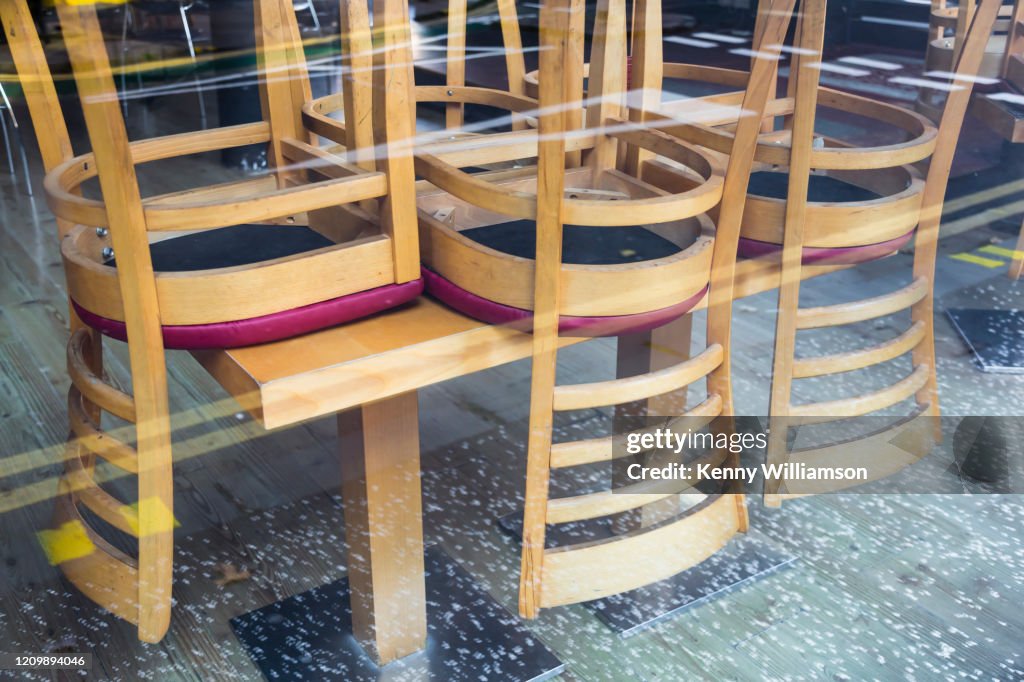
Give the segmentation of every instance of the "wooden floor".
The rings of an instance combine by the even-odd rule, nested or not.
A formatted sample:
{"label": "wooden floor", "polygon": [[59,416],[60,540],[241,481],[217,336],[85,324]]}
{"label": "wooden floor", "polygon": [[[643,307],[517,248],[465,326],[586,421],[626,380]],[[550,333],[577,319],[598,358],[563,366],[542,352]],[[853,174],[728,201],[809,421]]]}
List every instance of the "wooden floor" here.
{"label": "wooden floor", "polygon": [[[170,633],[159,645],[139,644],[131,628],[73,592],[48,563],[35,534],[48,526],[66,428],[64,356],[66,316],[54,223],[43,202],[0,173],[0,651],[93,651],[96,679],[213,680],[260,678],[230,629],[229,618],[345,575],[346,555],[333,418],[267,434],[241,412],[186,353],[170,354],[171,403],[174,413],[176,512],[175,608]],[[617,638],[581,605],[549,609],[528,626],[567,664],[564,680],[827,679],[1024,679],[1024,497],[1011,495],[849,495],[798,500],[772,511],[751,498],[752,533],[798,559],[788,568],[624,640]],[[438,543],[510,610],[515,610],[519,547],[496,529],[493,520],[520,507],[524,475],[529,366],[518,363],[423,390],[420,401],[427,542]],[[943,315],[937,319],[942,402],[946,415],[1024,415],[1024,376],[981,374]],[[764,415],[767,405],[774,295],[766,294],[737,303],[734,369],[740,414]],[[989,283],[1019,305],[1024,288],[1005,285],[1005,267],[990,269],[950,257],[995,242],[1009,246],[1011,235],[983,227],[943,239],[939,264],[939,296]],[[896,288],[909,274],[910,255],[901,256],[812,282],[805,287],[808,303]],[[562,380],[583,381],[612,376],[615,341],[599,340],[566,350],[559,359]],[[214,158],[143,176],[149,191],[168,190],[168,176],[200,182],[225,175]],[[881,379],[853,372],[839,388],[814,385],[807,396],[852,392]],[[854,345],[892,321],[882,320],[838,338],[814,339],[809,343]],[[249,569],[252,578],[224,587],[217,586],[218,566],[225,563]],[[607,416],[595,411],[564,428],[597,429]],[[125,350],[111,343],[111,369],[124,376]],[[130,500],[131,488],[115,478],[110,485]],[[141,104],[133,107],[135,127],[142,127]],[[35,173],[39,161],[29,143]]]}

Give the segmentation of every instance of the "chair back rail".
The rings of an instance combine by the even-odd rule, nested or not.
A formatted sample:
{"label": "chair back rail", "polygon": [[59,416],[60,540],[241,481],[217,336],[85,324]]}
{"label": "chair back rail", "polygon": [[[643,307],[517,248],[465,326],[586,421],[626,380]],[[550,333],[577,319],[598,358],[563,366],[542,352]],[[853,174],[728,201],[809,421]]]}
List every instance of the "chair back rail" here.
{"label": "chair back rail", "polygon": [[117,275],[124,304],[135,406],[137,451],[139,460],[138,493],[140,506],[160,507],[167,513],[164,524],[140,529],[136,618],[140,639],[154,642],[162,638],[169,625],[172,572],[173,516],[173,479],[171,475],[171,443],[166,368],[158,299],[140,191],[110,65],[94,5],[71,5],[60,3],[58,11],[93,151],[114,248],[121,257]]}
{"label": "chair back rail", "polygon": [[[0,13],[25,90],[47,172],[47,199],[58,219],[69,292],[73,292],[72,333],[68,346],[70,440],[54,518],[56,525],[81,525],[94,551],[60,565],[62,572],[88,597],[137,626],[140,640],[158,642],[169,628],[173,551],[173,481],[164,340],[169,325],[200,325],[268,313],[259,301],[271,299],[290,308],[310,304],[310,282],[336,289],[330,298],[395,282],[400,268],[405,282],[419,278],[414,217],[381,211],[386,233],[249,266],[206,270],[181,276],[154,273],[150,232],[211,229],[245,221],[290,225],[340,203],[403,195],[403,181],[412,192],[412,154],[396,154],[393,167],[377,159],[369,169],[345,163],[340,157],[314,147],[302,124],[301,104],[310,98],[303,48],[290,0],[257,0],[255,17],[263,122],[130,142],[96,8],[93,3],[59,3],[57,7],[93,151],[75,158],[40,40],[24,0],[0,2]],[[256,143],[269,144],[270,176],[185,190],[147,198],[141,196],[135,169],[141,163]],[[79,321],[79,312],[120,324],[126,331],[133,395],[116,388],[102,372],[101,334]],[[137,476],[138,505],[129,506],[99,487],[94,474],[97,457]],[[393,120],[411,109],[412,95],[395,89],[411,86],[411,78],[387,80],[379,70],[380,98]],[[83,505],[118,531],[138,539],[138,558],[117,551],[81,515]],[[100,424],[103,410],[134,423],[135,445],[105,432]],[[387,29],[406,20],[399,1],[378,2],[377,26]],[[390,152],[395,134],[412,125],[409,115],[382,133],[378,141]],[[82,198],[79,187],[90,178],[98,178],[103,200]],[[118,267],[104,265],[103,247],[113,244]],[[406,168],[402,181],[375,171],[378,162],[382,169]],[[252,297],[254,285],[275,297]],[[399,239],[411,239],[411,245],[395,245]],[[327,180],[310,183],[310,174]],[[412,71],[407,58],[399,64]]]}
{"label": "chair back rail", "polygon": [[[933,326],[935,265],[940,217],[950,169],[972,88],[999,13],[1000,0],[982,0],[977,4],[961,5],[961,16],[966,22],[951,83],[955,83],[946,100],[930,151],[930,161],[923,181],[912,181],[918,203],[908,205],[916,227],[912,282],[900,290],[870,299],[809,308],[800,308],[800,285],[809,233],[807,191],[811,168],[815,168],[813,115],[822,90],[818,82],[818,69],[803,67],[791,81],[795,105],[787,166],[789,175],[781,256],[781,280],[772,372],[768,456],[770,464],[793,460],[787,444],[790,426],[837,420],[878,413],[913,398],[917,415],[928,419],[939,416]],[[837,327],[910,309],[910,327],[888,341],[847,353],[797,358],[796,349],[797,331]],[[792,398],[794,379],[837,374],[878,365],[909,354],[911,371],[893,384],[859,395],[795,405]],[[805,23],[802,29],[809,55],[821,54],[825,2],[814,2],[805,11]],[[781,480],[766,481],[765,504],[776,507],[788,495]],[[896,424],[893,433],[919,427]],[[842,155],[845,150],[837,147],[832,153]],[[939,438],[937,419],[932,429]],[[840,450],[824,448],[835,455]]]}

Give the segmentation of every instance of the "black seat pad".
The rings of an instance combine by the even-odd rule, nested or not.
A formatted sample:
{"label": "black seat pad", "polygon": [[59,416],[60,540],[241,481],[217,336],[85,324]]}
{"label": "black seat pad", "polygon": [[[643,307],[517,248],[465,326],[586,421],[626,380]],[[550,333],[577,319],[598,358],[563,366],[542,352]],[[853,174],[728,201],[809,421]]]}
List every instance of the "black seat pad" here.
{"label": "black seat pad", "polygon": [[[641,226],[617,227],[592,227],[565,225],[563,231],[563,263],[587,265],[606,265],[639,262],[667,257],[683,250],[677,245]],[[464,230],[460,234],[483,245],[510,255],[531,259],[535,259],[536,243],[536,222],[529,220],[519,220]]]}
{"label": "black seat pad", "polygon": [[[871,191],[830,176],[814,174],[809,175],[808,202],[854,202],[874,200],[881,196]],[[761,171],[751,174],[748,190],[748,194],[786,200],[788,190],[789,174],[782,172]]]}
{"label": "black seat pad", "polygon": [[[202,231],[165,240],[151,244],[150,249],[154,270],[160,272],[184,272],[242,266],[294,255],[331,246],[335,243],[306,226],[275,225],[256,225],[248,224]],[[116,267],[116,258],[106,261],[106,265]]]}

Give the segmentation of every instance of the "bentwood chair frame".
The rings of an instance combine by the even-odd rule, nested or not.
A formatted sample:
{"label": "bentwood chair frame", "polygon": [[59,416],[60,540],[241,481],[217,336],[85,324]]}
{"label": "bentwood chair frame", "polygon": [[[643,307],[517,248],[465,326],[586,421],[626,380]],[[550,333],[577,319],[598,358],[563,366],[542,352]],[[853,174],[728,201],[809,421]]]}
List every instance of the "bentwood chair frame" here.
{"label": "bentwood chair frame", "polygon": [[[931,273],[934,267],[937,216],[933,215],[938,190],[940,208],[946,177],[933,159],[932,175],[925,181],[911,165],[934,154],[940,139],[937,128],[922,116],[884,103],[820,87],[818,77],[824,37],[824,2],[805,2],[796,26],[796,43],[786,95],[770,104],[771,114],[784,116],[784,127],[777,131],[767,126],[756,151],[757,170],[789,172],[787,192],[782,198],[748,193],[741,235],[741,254],[776,259],[782,272],[771,411],[777,427],[796,417],[828,415],[839,417],[872,412],[916,394],[921,412],[938,416],[931,321]],[[914,236],[916,226],[915,279],[907,288],[871,302],[796,312],[802,266],[813,264],[849,265],[890,255]],[[828,327],[878,317],[914,305],[913,328],[891,342],[854,354],[796,361],[793,356],[796,329]],[[915,372],[894,386],[866,396],[803,406],[788,405],[793,379],[850,371],[893,359],[913,349]],[[730,104],[736,93],[727,93],[646,112],[644,120],[655,121],[663,131],[726,154],[736,115],[714,124],[679,122],[679,118],[698,118],[705,103]],[[908,140],[874,147],[858,147],[813,132],[818,107],[842,109],[903,131]],[[808,200],[809,182],[821,174],[872,192],[878,199],[837,202]],[[921,420],[903,425],[914,437],[910,442],[914,462],[929,449]],[[772,458],[784,451],[786,428],[776,428],[769,447]],[[955,146],[960,124],[954,115],[945,125],[944,144]],[[715,75],[716,82],[747,77],[741,71]],[[977,67],[962,60],[960,73],[969,77]],[[776,505],[780,498],[772,491],[765,500]],[[699,81],[700,70],[691,72]],[[903,456],[901,467],[910,462]]]}
{"label": "bentwood chair frame", "polygon": [[[27,8],[21,0],[3,3],[3,21],[25,89],[47,169],[46,191],[60,228],[69,295],[75,302],[125,324],[133,394],[113,386],[103,374],[100,335],[84,326],[72,310],[72,336],[68,346],[69,410],[72,432],[54,521],[61,527],[73,524],[87,535],[91,551],[63,562],[59,568],[85,595],[138,627],[140,640],[158,642],[169,628],[173,556],[173,484],[164,333],[167,324],[204,324],[203,315],[259,315],[396,282],[416,282],[419,278],[415,218],[412,208],[412,160],[397,154],[375,170],[358,169],[311,145],[300,121],[300,105],[310,98],[294,11],[281,0],[258,0],[256,10],[259,66],[269,76],[262,85],[266,120],[251,124],[129,143],[95,7],[85,4],[57,5],[94,152],[75,158],[45,58]],[[207,229],[241,222],[299,224],[306,218],[339,246],[314,251],[314,257],[271,260],[271,267],[200,271],[198,277],[155,274],[149,252],[151,232]],[[273,174],[268,177],[142,199],[134,172],[135,164],[256,143],[267,143]],[[338,204],[378,199],[381,236],[359,237],[333,218]],[[137,476],[138,502],[134,506],[118,500],[95,484],[94,469],[97,457]],[[379,74],[382,111],[405,112],[412,69]],[[77,505],[85,507],[115,529],[138,540],[137,559],[117,549],[84,520]],[[135,424],[135,447],[101,430],[103,411]],[[407,137],[412,120],[395,115],[379,139],[386,150],[398,134]],[[82,198],[80,184],[98,176],[103,202]],[[398,2],[385,0],[379,4],[379,26],[387,26]],[[117,269],[100,265],[101,253],[110,243],[118,257]],[[255,300],[274,300],[270,310],[251,307]],[[322,182],[307,182],[305,173],[328,178]]]}
{"label": "bentwood chair frame", "polygon": [[[598,5],[590,99],[584,108],[582,18],[573,1],[547,4],[542,10],[542,88],[541,103],[514,92],[461,86],[462,71],[451,62],[462,46],[458,8],[450,26],[449,82],[443,87],[417,87],[417,101],[446,101],[448,130],[462,122],[462,105],[475,104],[503,108],[524,119],[540,116],[540,127],[416,145],[417,173],[438,190],[420,192],[419,204],[424,263],[465,290],[532,315],[535,345],[520,612],[532,618],[538,609],[612,594],[671,575],[706,558],[747,524],[741,495],[713,495],[689,513],[600,546],[544,549],[544,525],[613,515],[644,507],[666,495],[598,493],[548,501],[548,470],[611,460],[611,438],[552,445],[552,412],[626,403],[671,393],[707,377],[710,396],[683,416],[708,420],[733,413],[728,370],[729,325],[736,243],[743,209],[743,200],[723,202],[714,240],[705,213],[719,205],[723,190],[731,197],[742,197],[768,98],[773,59],[754,59],[757,76],[741,104],[756,113],[742,122],[724,152],[734,151],[726,177],[713,159],[674,137],[630,122],[644,120],[643,102],[627,98],[625,0],[605,0]],[[568,319],[626,317],[705,295],[711,275],[708,349],[694,358],[650,373],[592,385],[555,387],[553,372],[559,329]],[[696,219],[706,230],[695,243],[657,267],[575,266],[559,262],[562,224],[609,227],[663,222],[686,234],[685,219]],[[364,97],[357,83],[346,92],[309,103],[304,111],[307,127],[359,154]],[[537,221],[537,260],[507,257],[463,237],[459,230],[511,218]],[[790,15],[791,2],[767,2],[765,45],[782,43],[786,24],[774,12]],[[369,46],[363,8],[350,2],[343,35]],[[667,543],[679,551],[668,561],[622,566],[634,547],[643,553]],[[538,164],[501,171],[465,172],[463,168],[535,157]],[[644,83],[645,68],[660,68],[653,46],[647,46],[648,59],[634,60],[633,73]],[[620,160],[634,158],[634,173],[619,170]],[[357,79],[363,68],[349,62],[344,72]],[[328,117],[343,107],[349,126]],[[510,7],[502,15],[508,45]],[[351,48],[345,51],[355,58],[362,50]]]}
{"label": "bentwood chair frame", "polygon": [[[1002,79],[1012,81],[1019,90],[1024,90],[1024,0],[1016,0],[1013,7],[1012,22],[1003,62]],[[1011,279],[1019,279],[1024,272],[1024,220],[1022,224],[1008,274]],[[1019,141],[1024,141],[1024,124],[1017,120],[1015,127],[1015,134],[1021,128]]]}
{"label": "bentwood chair frame", "polygon": [[[964,38],[977,4],[977,0],[960,0],[956,6],[950,6],[942,0],[933,0],[929,22],[929,42],[925,56],[925,70],[929,73],[935,72],[948,73],[953,70],[964,44]],[[1010,5],[1002,5],[996,22],[984,52],[977,76],[983,79],[994,79],[999,77],[1003,64],[1004,47],[1009,41],[1014,24],[1013,9]],[[915,109],[935,121],[939,121],[945,91],[922,88],[915,103]]]}
{"label": "bentwood chair frame", "polygon": [[[1010,144],[1024,143],[1024,114],[1020,114],[1024,100],[1024,0],[1016,0],[1012,6],[1000,8],[1011,10],[1005,48],[1000,69],[998,93],[977,92],[972,101],[970,112],[985,123]],[[1022,224],[1015,250],[1011,258],[1008,275],[1013,280],[1019,279],[1024,271],[1024,222]],[[1014,106],[997,100],[1010,99]]]}
{"label": "bentwood chair frame", "polygon": [[[471,264],[494,254],[460,235],[453,222],[464,228],[481,224],[495,216],[532,220],[536,213],[536,170],[530,166],[498,171],[464,173],[463,168],[529,159],[537,154],[537,130],[515,129],[505,132],[454,139],[418,139],[415,149],[417,173],[438,190],[420,194],[419,203],[423,262],[440,266],[462,287],[506,306],[528,311],[532,306],[532,261],[499,257],[485,269]],[[567,141],[575,198],[566,199],[566,220],[583,225],[633,225],[639,208],[654,222],[699,215],[717,203],[721,179],[715,179],[715,164],[691,146],[678,143],[656,131],[620,130],[608,136],[596,127],[581,130],[583,107],[569,114],[569,125],[576,126]],[[710,239],[701,239],[682,254],[671,257],[660,274],[627,269],[611,274],[601,267],[566,268],[571,293],[564,313],[575,316],[630,315],[677,303],[679,290],[690,285],[689,296],[696,296],[705,286],[698,275],[690,275],[689,258],[696,253],[710,263]],[[313,101],[304,108],[304,120],[310,131],[346,146],[353,163],[365,163],[369,132],[361,123],[370,107],[366,60],[373,50],[364,5],[349,2],[342,12],[343,34],[351,41],[343,73],[347,74],[344,92]],[[619,143],[614,134],[639,146],[647,145],[685,165],[690,164],[706,182],[697,182],[666,166],[662,170],[677,187],[669,192],[621,174],[607,163],[608,151]],[[416,87],[417,102],[446,102],[453,107],[471,104],[504,109],[525,119],[536,114],[537,100],[498,89],[449,85]],[[604,75],[608,92],[624,92],[625,62],[616,69],[610,67]],[[648,283],[649,301],[615,297],[614,291],[642,284]],[[613,110],[610,104],[593,103],[588,114],[598,120]],[[582,103],[582,75],[569,81],[573,99]],[[573,53],[582,55],[582,32],[573,34]],[[342,108],[349,126],[329,116]],[[599,302],[593,292],[602,290],[609,294]],[[586,164],[579,163],[583,152],[589,156]],[[610,300],[616,300],[620,306],[611,310]],[[456,123],[449,108],[449,123]]]}
{"label": "bentwood chair frame", "polygon": [[[768,456],[771,461],[827,462],[850,451],[842,444],[788,452],[789,426],[857,417],[885,410],[913,397],[916,415],[870,437],[877,447],[857,450],[872,462],[870,478],[887,475],[923,457],[938,436],[939,410],[934,349],[934,275],[940,219],[951,163],[971,93],[971,87],[998,14],[1000,0],[983,0],[968,27],[953,78],[958,87],[951,89],[930,148],[930,163],[916,203],[899,212],[916,227],[912,283],[892,293],[869,299],[808,308],[800,306],[801,269],[805,262],[808,239],[814,226],[807,196],[809,176],[820,167],[813,144],[819,71],[802,59],[793,60],[792,94],[795,99],[790,145],[782,162],[790,171],[781,254],[782,269],[772,375]],[[816,357],[796,358],[797,331],[836,327],[887,315],[910,309],[911,326],[896,338],[862,350]],[[830,401],[796,405],[791,400],[794,379],[840,374],[885,363],[910,353],[912,372],[896,383],[867,394]],[[803,53],[820,56],[823,43],[824,1],[816,0],[804,8],[815,20],[800,31]],[[782,480],[766,481],[765,503],[774,507],[788,494],[780,488]],[[875,167],[886,167],[918,159],[894,158]],[[840,161],[845,150],[838,148],[829,151]],[[865,168],[854,161],[844,168]]]}
{"label": "bentwood chair frame", "polygon": [[[670,495],[641,490],[591,493],[551,499],[548,493],[551,469],[612,460],[614,436],[575,442],[553,443],[553,414],[559,411],[618,405],[671,392],[706,377],[708,398],[682,416],[706,421],[733,414],[729,356],[735,251],[744,208],[743,201],[760,130],[770,96],[770,78],[778,52],[771,47],[782,43],[793,5],[789,0],[765,1],[760,8],[766,20],[758,45],[762,54],[753,60],[750,84],[741,103],[748,115],[738,123],[725,177],[711,262],[706,350],[689,360],[648,374],[597,383],[556,386],[555,373],[560,320],[564,305],[561,255],[562,227],[567,221],[565,190],[566,137],[575,106],[566,81],[582,73],[582,53],[573,51],[570,0],[545,5],[541,12],[541,60],[538,79],[540,101],[537,215],[537,254],[533,327],[534,339],[530,421],[520,594],[520,614],[532,618],[542,608],[603,597],[663,579],[706,559],[736,533],[746,531],[747,519],[742,495],[732,491],[708,495],[703,501],[678,516],[607,539],[557,547],[546,547],[547,525],[598,518],[638,508]],[[595,32],[593,83],[600,83],[606,69],[625,72],[625,3],[608,0],[599,4],[598,18],[610,27]],[[622,120],[607,111],[590,124],[608,126]],[[644,121],[645,110],[630,113],[630,119]],[[610,93],[602,89],[598,100],[606,104]],[[617,38],[614,50],[607,45]]]}

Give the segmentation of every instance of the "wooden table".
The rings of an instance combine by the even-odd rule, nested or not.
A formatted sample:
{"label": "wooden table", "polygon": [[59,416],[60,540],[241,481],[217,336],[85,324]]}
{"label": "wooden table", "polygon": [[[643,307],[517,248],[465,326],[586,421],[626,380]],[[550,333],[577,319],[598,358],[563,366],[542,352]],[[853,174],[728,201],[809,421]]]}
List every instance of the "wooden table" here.
{"label": "wooden table", "polygon": [[[198,351],[193,355],[241,406],[269,430],[337,413],[343,472],[343,490],[354,635],[380,665],[417,651],[425,645],[426,627],[417,394],[419,388],[531,356],[531,335],[515,330],[474,321],[424,296],[402,308],[339,327],[270,344],[226,351]],[[777,258],[738,263],[736,298],[778,287],[779,272]],[[802,268],[807,279],[839,269],[844,266],[814,266]],[[563,347],[583,341],[579,338],[564,338]]]}

